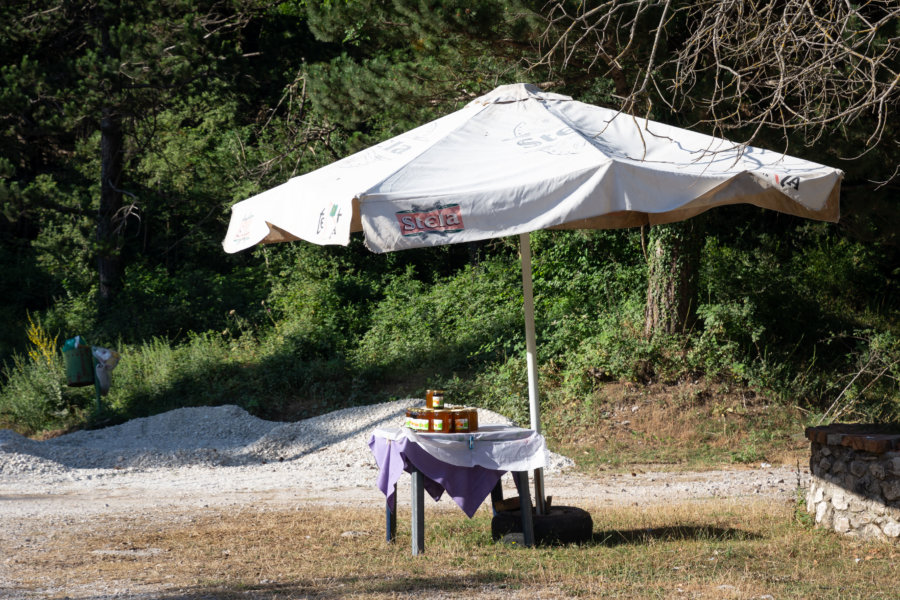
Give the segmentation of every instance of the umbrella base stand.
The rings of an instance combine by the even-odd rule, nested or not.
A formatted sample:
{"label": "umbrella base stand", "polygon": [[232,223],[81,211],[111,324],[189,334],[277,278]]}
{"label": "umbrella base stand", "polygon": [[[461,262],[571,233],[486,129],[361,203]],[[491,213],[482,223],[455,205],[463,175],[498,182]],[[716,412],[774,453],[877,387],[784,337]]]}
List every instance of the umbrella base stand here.
{"label": "umbrella base stand", "polygon": [[[515,473],[514,480],[521,496],[504,499],[500,481],[491,493],[493,512],[491,527],[492,538],[505,544],[522,546],[583,543],[590,541],[593,535],[593,522],[589,513],[581,508],[567,506],[552,506],[552,497],[538,496],[544,508],[542,513],[532,506],[528,486],[527,473]],[[543,485],[542,477],[536,477],[536,488]],[[523,508],[531,513],[531,519],[523,518],[527,513],[523,513]]]}
{"label": "umbrella base stand", "polygon": [[[534,545],[543,545],[585,543],[591,540],[593,535],[593,522],[589,513],[581,508],[566,506],[550,506],[545,515],[532,514],[532,521]],[[506,511],[497,511],[491,522],[491,533],[494,540],[509,544],[522,545],[525,538],[521,509]]]}

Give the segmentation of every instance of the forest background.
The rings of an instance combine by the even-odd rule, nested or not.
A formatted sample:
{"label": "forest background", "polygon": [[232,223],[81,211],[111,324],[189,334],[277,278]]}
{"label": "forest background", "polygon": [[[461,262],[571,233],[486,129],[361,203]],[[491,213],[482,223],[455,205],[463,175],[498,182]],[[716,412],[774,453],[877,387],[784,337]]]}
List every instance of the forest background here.
{"label": "forest background", "polygon": [[[694,385],[690,402],[707,405],[709,418],[726,418],[721,398],[788,408],[805,424],[848,419],[900,423],[900,277],[897,125],[900,19],[894,3],[824,3],[818,15],[799,2],[533,2],[518,0],[81,1],[14,2],[0,8],[0,359],[0,425],[27,434],[100,426],[188,405],[237,404],[266,419],[297,419],[352,405],[419,396],[429,387],[445,387],[455,402],[492,408],[527,424],[527,394],[520,270],[515,239],[376,255],[355,238],[347,248],[282,243],[226,256],[221,247],[232,203],[448,113],[503,83],[530,82],[580,100],[798,155],[845,171],[839,224],[812,222],[743,205],[717,209],[687,223],[650,229],[533,233],[535,293],[542,400],[551,425],[567,415],[610,416],[610,388]],[[60,344],[75,335],[122,354],[109,395],[95,406],[93,388],[67,388]]]}

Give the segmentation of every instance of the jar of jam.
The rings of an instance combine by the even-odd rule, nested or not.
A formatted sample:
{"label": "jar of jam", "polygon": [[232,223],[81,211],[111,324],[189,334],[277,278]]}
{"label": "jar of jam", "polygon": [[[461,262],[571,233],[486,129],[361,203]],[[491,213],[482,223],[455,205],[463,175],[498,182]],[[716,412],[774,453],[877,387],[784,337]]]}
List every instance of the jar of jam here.
{"label": "jar of jam", "polygon": [[426,390],[426,407],[429,408],[437,409],[445,407],[444,398],[445,394],[444,390]]}
{"label": "jar of jam", "polygon": [[451,411],[453,426],[453,432],[460,433],[468,433],[470,430],[470,422],[468,409],[462,408],[458,408]]}
{"label": "jar of jam", "polygon": [[477,408],[473,407],[468,407],[466,410],[468,411],[469,427],[469,431],[473,432],[477,431],[479,427],[478,418],[478,413]]}
{"label": "jar of jam", "polygon": [[432,423],[432,427],[431,431],[435,433],[451,433],[453,424],[451,419],[452,411],[445,409],[434,409],[433,412]]}
{"label": "jar of jam", "polygon": [[404,426],[419,432],[429,432],[433,431],[433,411],[425,407],[416,407],[406,409],[406,418],[404,422]]}

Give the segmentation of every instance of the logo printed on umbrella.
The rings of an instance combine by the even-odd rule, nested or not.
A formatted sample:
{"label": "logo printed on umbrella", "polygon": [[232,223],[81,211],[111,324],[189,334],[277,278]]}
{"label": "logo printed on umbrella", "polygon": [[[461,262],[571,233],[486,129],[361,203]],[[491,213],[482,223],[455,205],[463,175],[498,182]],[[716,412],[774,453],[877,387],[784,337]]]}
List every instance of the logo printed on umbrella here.
{"label": "logo printed on umbrella", "polygon": [[332,203],[330,210],[323,208],[320,214],[317,225],[317,235],[330,226],[332,230],[328,233],[328,237],[334,237],[337,233],[337,226],[342,216],[342,212],[338,204]]}
{"label": "logo printed on umbrella", "polygon": [[584,147],[586,142],[579,136],[572,136],[577,132],[572,128],[567,126],[560,128],[556,127],[540,132],[535,132],[531,123],[519,123],[513,130],[514,137],[509,141],[514,141],[519,147],[529,150],[535,150],[556,155],[578,154]]}
{"label": "logo printed on umbrella", "polygon": [[432,122],[417,129],[354,154],[335,163],[342,168],[357,169],[381,162],[395,160],[425,143],[429,142],[434,134],[435,126]]}
{"label": "logo printed on umbrella", "polygon": [[465,230],[459,204],[453,204],[443,205],[439,204],[430,209],[424,210],[415,208],[411,210],[398,211],[395,215],[400,226],[401,233],[404,237],[411,236],[423,236],[429,234],[444,234],[450,232]]}
{"label": "logo printed on umbrella", "polygon": [[766,171],[761,171],[759,174],[771,180],[773,180],[783,193],[791,195],[791,190],[799,192],[800,190],[801,178],[797,175],[789,175],[781,173],[777,173]]}
{"label": "logo printed on umbrella", "polygon": [[783,176],[779,177],[776,173],[774,176],[776,183],[780,185],[783,188],[787,186],[793,187],[795,190],[799,190],[800,182],[799,176]]}
{"label": "logo printed on umbrella", "polygon": [[232,243],[241,243],[250,238],[251,225],[255,215],[251,213],[244,216],[239,226],[232,239]]}

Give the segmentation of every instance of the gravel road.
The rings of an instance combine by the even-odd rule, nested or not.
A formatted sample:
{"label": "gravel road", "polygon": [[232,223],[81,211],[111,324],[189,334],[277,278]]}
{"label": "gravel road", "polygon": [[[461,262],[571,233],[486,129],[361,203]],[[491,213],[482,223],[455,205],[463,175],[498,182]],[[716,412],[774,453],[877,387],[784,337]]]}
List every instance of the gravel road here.
{"label": "gravel road", "polygon": [[[382,508],[383,497],[375,485],[377,470],[367,443],[373,428],[400,424],[407,406],[421,404],[421,400],[408,399],[377,405],[347,409],[293,423],[263,421],[236,406],[185,408],[99,430],[81,431],[44,441],[34,441],[7,430],[0,430],[0,546],[9,557],[32,542],[29,532],[80,523],[84,526],[125,516],[153,518],[176,512],[183,515],[212,508],[251,507],[258,509],[340,504]],[[808,486],[808,470],[785,466],[756,465],[751,468],[697,472],[610,474],[589,479],[572,471],[573,460],[551,453],[545,475],[547,493],[553,496],[553,505],[651,505],[689,499],[762,497],[777,501],[791,501],[799,486]],[[0,597],[15,586],[15,576],[0,558]],[[499,414],[479,409],[481,424],[510,423]],[[408,498],[408,478],[401,478],[399,493],[402,502]],[[446,497],[427,510],[456,508]]]}
{"label": "gravel road", "polygon": [[[76,511],[82,514],[148,507],[229,504],[263,498],[275,502],[342,502],[379,504],[382,500],[375,486],[376,466],[367,444],[370,432],[376,427],[400,424],[406,407],[422,401],[408,400],[351,408],[292,423],[259,420],[237,406],[184,408],[99,430],[82,431],[44,441],[34,441],[7,430],[0,430],[0,518],[8,530],[9,517]],[[809,480],[806,468],[798,473],[796,467],[759,465],[754,468],[682,473],[645,472],[588,479],[571,473],[572,460],[552,453],[546,473],[548,490],[559,501],[593,498],[613,503],[648,504],[682,498],[727,497],[763,494],[788,499]],[[482,424],[510,423],[505,417],[479,408]]]}

